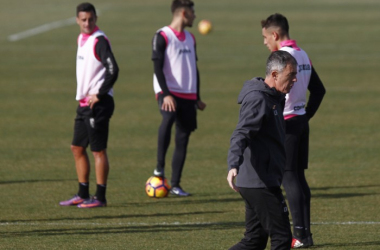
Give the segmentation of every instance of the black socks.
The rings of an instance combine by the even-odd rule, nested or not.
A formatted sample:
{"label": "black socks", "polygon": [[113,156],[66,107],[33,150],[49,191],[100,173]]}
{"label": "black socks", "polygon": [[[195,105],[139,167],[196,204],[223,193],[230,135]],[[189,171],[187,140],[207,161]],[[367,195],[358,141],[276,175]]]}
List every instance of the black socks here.
{"label": "black socks", "polygon": [[79,187],[78,196],[84,199],[90,198],[89,197],[89,183],[79,183]]}
{"label": "black socks", "polygon": [[105,196],[106,190],[107,185],[105,184],[97,184],[97,188],[95,196],[96,196],[96,199],[102,202],[106,202]]}
{"label": "black socks", "polygon": [[[107,185],[105,184],[97,184],[96,194],[95,195],[97,200],[104,202],[106,201],[105,195],[106,193],[106,189]],[[79,187],[78,196],[84,199],[86,199],[90,197],[89,192],[89,183],[79,183]]]}

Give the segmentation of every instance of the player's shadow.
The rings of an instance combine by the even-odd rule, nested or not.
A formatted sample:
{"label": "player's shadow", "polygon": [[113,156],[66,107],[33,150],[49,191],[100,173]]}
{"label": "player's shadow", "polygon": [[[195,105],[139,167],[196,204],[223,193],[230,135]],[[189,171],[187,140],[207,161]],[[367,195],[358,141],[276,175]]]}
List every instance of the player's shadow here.
{"label": "player's shadow", "polygon": [[200,230],[229,230],[239,228],[239,229],[244,228],[244,223],[240,222],[216,222],[214,223],[189,223],[165,225],[139,225],[117,226],[107,226],[109,227],[101,226],[95,226],[89,227],[88,225],[82,226],[78,226],[62,229],[27,230],[21,231],[4,232],[0,233],[0,236],[4,238],[10,238],[39,236],[50,237],[48,236],[71,235],[101,235],[114,234],[137,233],[148,233],[146,234],[154,233],[158,230],[161,232],[182,232]]}
{"label": "player's shadow", "polygon": [[370,192],[363,192],[357,193],[359,192],[355,192],[349,193],[351,192],[331,193],[323,193],[323,191],[345,190],[354,189],[355,191],[359,190],[363,190],[369,188],[375,188],[380,187],[380,185],[360,185],[358,186],[341,186],[321,187],[311,188],[312,194],[312,198],[334,199],[344,198],[361,197],[365,196],[378,195],[378,193]]}
{"label": "player's shadow", "polygon": [[223,211],[204,211],[200,212],[194,212],[172,213],[162,213],[140,214],[142,213],[136,214],[131,214],[117,215],[113,216],[111,215],[107,215],[87,217],[76,217],[54,218],[41,219],[21,220],[0,220],[0,223],[5,224],[17,224],[39,222],[45,222],[72,221],[76,222],[81,221],[97,220],[112,219],[127,219],[131,218],[164,217],[170,217],[170,218],[174,217],[189,216],[193,215],[214,214],[220,214],[225,212]]}
{"label": "player's shadow", "polygon": [[154,201],[144,202],[131,202],[120,204],[113,204],[112,207],[136,207],[151,206],[152,204],[157,205],[161,205],[165,206],[170,205],[185,205],[190,204],[188,205],[197,204],[218,203],[236,202],[240,201],[241,202],[243,201],[241,197],[233,198],[202,199],[198,199],[186,198],[186,199],[178,197],[171,197],[167,198],[163,198],[155,199]]}
{"label": "player's shadow", "polygon": [[16,180],[4,181],[0,181],[0,185],[16,184],[29,183],[47,182],[58,182],[73,181],[77,181],[77,179],[34,179],[30,180]]}
{"label": "player's shadow", "polygon": [[331,199],[348,198],[359,197],[370,196],[377,195],[380,193],[340,193],[336,194],[312,194],[312,199],[315,198]]}
{"label": "player's shadow", "polygon": [[380,185],[375,185],[371,184],[373,185],[365,185],[341,186],[337,186],[319,187],[311,187],[311,190],[314,191],[325,191],[329,190],[344,189],[354,189],[369,188],[373,188],[380,187]]}
{"label": "player's shadow", "polygon": [[341,243],[327,244],[318,244],[310,248],[311,249],[322,247],[325,249],[325,248],[338,249],[347,249],[347,247],[355,247],[358,249],[360,249],[365,246],[380,246],[380,241],[367,241],[369,242],[364,242],[346,243]]}

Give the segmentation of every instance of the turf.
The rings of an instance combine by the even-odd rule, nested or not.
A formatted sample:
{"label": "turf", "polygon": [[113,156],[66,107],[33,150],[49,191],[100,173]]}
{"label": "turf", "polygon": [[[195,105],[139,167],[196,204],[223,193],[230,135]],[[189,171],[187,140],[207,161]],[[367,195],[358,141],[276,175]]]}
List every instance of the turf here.
{"label": "turf", "polygon": [[[93,1],[99,12],[98,24],[109,36],[121,71],[115,90],[116,111],[112,119],[108,151],[111,164],[108,189],[108,208],[79,211],[76,207],[59,207],[58,202],[76,193],[77,183],[70,147],[75,109],[75,66],[76,40],[79,30],[76,25],[67,26],[11,43],[8,39],[10,35],[48,23],[69,18],[75,15],[75,7],[80,1],[37,0],[1,1],[0,16],[1,91],[0,154],[0,249],[227,249],[242,237],[244,230],[244,205],[239,195],[230,190],[226,181],[226,158],[230,136],[236,124],[239,110],[236,99],[244,81],[256,76],[264,76],[265,62],[269,52],[262,43],[260,20],[277,11],[289,17],[290,34],[308,53],[327,90],[327,95],[317,115],[311,122],[310,169],[307,173],[312,192],[312,217],[315,249],[380,249],[379,180],[379,123],[380,87],[377,73],[380,66],[380,31],[378,10],[380,3],[374,0],[265,1],[251,0],[232,1],[214,0],[196,2],[197,21],[207,18],[213,22],[214,31],[206,36],[200,36],[195,27],[191,29],[196,36],[202,88],[202,99],[209,105],[204,112],[199,112],[198,130],[192,135],[181,186],[194,195],[188,198],[151,199],[146,196],[144,186],[155,165],[157,131],[160,118],[152,88],[151,40],[155,31],[170,22],[170,0],[127,0]],[[92,172],[91,192],[94,192],[94,176]],[[166,160],[170,163],[171,149]]]}

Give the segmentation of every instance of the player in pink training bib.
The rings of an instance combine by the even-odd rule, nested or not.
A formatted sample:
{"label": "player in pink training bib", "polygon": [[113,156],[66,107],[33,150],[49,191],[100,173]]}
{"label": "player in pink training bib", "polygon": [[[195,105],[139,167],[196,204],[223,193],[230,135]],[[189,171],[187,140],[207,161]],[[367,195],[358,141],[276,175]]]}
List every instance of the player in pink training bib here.
{"label": "player in pink training bib", "polygon": [[171,140],[171,130],[174,123],[176,128],[175,137],[175,148],[172,162],[171,193],[178,196],[189,196],[190,194],[186,192],[181,188],[180,183],[183,169],[186,157],[187,148],[190,134],[197,128],[197,109],[204,110],[207,105],[200,99],[200,87],[199,72],[197,66],[196,44],[194,36],[184,28],[188,27],[192,27],[195,17],[194,4],[191,0],[173,0],[171,7],[173,17],[171,24],[158,30],[155,35],[152,42],[152,57],[154,68],[153,85],[162,119],[158,136],[157,163],[154,173],[155,176],[164,176],[165,162],[165,156]]}
{"label": "player in pink training bib", "polygon": [[[308,247],[313,245],[312,235],[310,229],[310,205],[311,193],[304,172],[308,167],[309,129],[309,121],[315,114],[321,103],[325,93],[325,89],[308,56],[297,44],[295,40],[291,40],[289,34],[289,26],[286,17],[280,14],[273,14],[266,19],[261,21],[262,33],[264,39],[264,43],[270,51],[274,51],[281,50],[289,52],[296,60],[298,64],[297,81],[291,90],[286,96],[284,115],[286,130],[285,151],[286,149],[286,165],[282,184],[286,193],[289,206],[293,221],[293,235],[292,248]],[[308,90],[310,93],[308,101],[306,97]]]}
{"label": "player in pink training bib", "polygon": [[[75,119],[74,132],[71,148],[74,157],[79,186],[78,193],[68,200],[60,202],[60,206],[68,206],[75,205],[81,208],[88,208],[103,207],[107,205],[106,196],[106,190],[109,168],[109,163],[106,149],[107,145],[109,129],[109,122],[114,110],[113,90],[113,86],[118,77],[119,69],[111,49],[109,41],[105,34],[96,25],[97,17],[95,7],[89,3],[82,3],[77,6],[77,22],[81,32],[78,38],[78,45],[76,65],[77,85],[76,99],[79,104],[77,110],[77,115]],[[89,184],[90,164],[86,150],[89,145],[95,160],[96,180],[97,186],[94,198],[89,196]]]}

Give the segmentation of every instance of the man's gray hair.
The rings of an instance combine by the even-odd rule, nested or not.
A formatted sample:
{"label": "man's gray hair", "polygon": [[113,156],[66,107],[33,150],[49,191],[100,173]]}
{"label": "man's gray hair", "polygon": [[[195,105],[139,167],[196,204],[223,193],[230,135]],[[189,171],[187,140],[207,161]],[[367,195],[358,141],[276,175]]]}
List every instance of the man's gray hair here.
{"label": "man's gray hair", "polygon": [[277,50],[279,51],[272,52],[270,56],[268,58],[266,66],[266,76],[270,76],[271,72],[276,71],[280,73],[285,69],[288,64],[293,64],[296,68],[297,66],[297,62],[295,58],[289,53],[285,51]]}

